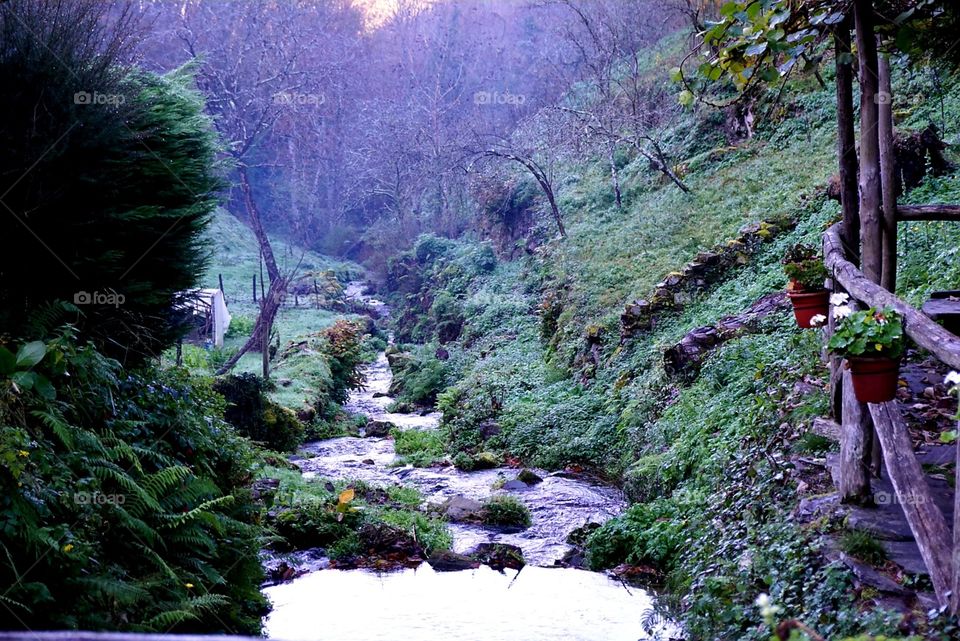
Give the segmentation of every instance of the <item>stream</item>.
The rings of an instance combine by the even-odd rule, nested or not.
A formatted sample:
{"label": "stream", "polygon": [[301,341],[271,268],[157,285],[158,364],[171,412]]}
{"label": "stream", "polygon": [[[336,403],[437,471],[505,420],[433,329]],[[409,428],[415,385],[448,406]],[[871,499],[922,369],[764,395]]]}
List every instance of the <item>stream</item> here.
{"label": "stream", "polygon": [[[429,505],[460,496],[480,501],[496,493],[510,493],[529,507],[532,525],[519,532],[474,524],[449,523],[454,552],[467,553],[486,542],[505,543],[521,547],[527,564],[522,570],[495,571],[485,565],[473,570],[437,572],[427,562],[416,568],[383,573],[366,570],[326,569],[328,560],[307,550],[286,561],[309,571],[290,582],[263,588],[274,608],[264,623],[268,637],[289,641],[409,639],[427,641],[457,638],[490,641],[522,641],[540,639],[623,641],[679,637],[675,626],[661,622],[651,626],[653,602],[649,593],[599,573],[553,566],[573,548],[565,541],[572,531],[588,522],[601,523],[619,513],[626,505],[620,491],[566,474],[534,470],[544,481],[531,486],[515,480],[518,470],[507,467],[463,473],[452,466],[440,468],[394,467],[393,439],[342,437],[306,444],[292,461],[309,477],[358,479],[382,486],[401,484],[417,488]],[[345,408],[348,412],[393,424],[401,429],[436,430],[440,420],[439,413],[397,414],[386,411],[392,400],[387,394],[393,376],[384,353],[364,369],[365,388],[352,392]],[[385,306],[362,295],[362,288],[352,283],[346,293],[373,306],[382,315],[389,313]]]}

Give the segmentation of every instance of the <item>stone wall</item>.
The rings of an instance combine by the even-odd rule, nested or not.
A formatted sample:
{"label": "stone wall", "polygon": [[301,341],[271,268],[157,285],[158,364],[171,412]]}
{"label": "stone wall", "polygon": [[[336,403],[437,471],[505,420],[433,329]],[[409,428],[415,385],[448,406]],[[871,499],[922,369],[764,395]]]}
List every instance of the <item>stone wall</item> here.
{"label": "stone wall", "polygon": [[721,280],[730,269],[746,264],[751,256],[765,244],[780,234],[793,228],[796,223],[792,220],[774,218],[748,225],[741,229],[737,237],[708,251],[702,251],[680,271],[672,272],[656,285],[649,297],[628,303],[621,315],[621,339],[625,340],[637,334],[654,328],[658,317],[665,313],[678,311],[691,302],[711,285]]}

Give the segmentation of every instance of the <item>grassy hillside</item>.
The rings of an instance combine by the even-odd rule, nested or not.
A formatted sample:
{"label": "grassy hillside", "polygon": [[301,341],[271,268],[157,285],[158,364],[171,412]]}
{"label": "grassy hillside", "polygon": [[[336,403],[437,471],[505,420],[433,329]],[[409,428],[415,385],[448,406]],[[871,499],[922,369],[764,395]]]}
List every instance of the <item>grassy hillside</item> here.
{"label": "grassy hillside", "polygon": [[[218,210],[208,230],[213,253],[204,279],[204,287],[218,288],[221,276],[232,321],[222,349],[208,349],[187,345],[184,352],[185,364],[197,373],[208,373],[226,360],[247,341],[258,313],[257,304],[253,301],[252,278],[257,275],[258,299],[260,295],[260,274],[259,247],[251,229],[227,211]],[[274,328],[274,345],[279,344],[281,353],[288,344],[313,340],[319,332],[331,326],[339,319],[355,318],[342,304],[342,285],[362,277],[364,271],[360,266],[302,249],[274,236],[271,240],[280,269],[285,272],[296,270],[297,277],[316,278],[326,292],[319,308],[312,295],[290,296],[278,315]],[[329,366],[323,357],[284,358],[274,364],[273,377],[280,383],[269,395],[281,405],[296,410],[313,404],[318,391],[330,378]],[[234,371],[260,373],[262,369],[260,353],[248,353],[241,358]]]}
{"label": "grassy hillside", "polygon": [[[691,330],[743,311],[763,296],[783,290],[786,283],[779,261],[788,247],[799,241],[819,246],[821,231],[839,216],[839,205],[826,197],[825,186],[834,169],[833,93],[827,76],[825,89],[806,81],[792,88],[779,117],[765,121],[754,138],[733,146],[717,145],[715,136],[689,137],[689,131],[709,131],[717,116],[707,111],[686,115],[668,135],[680,140],[690,196],[650,175],[645,159],[628,160],[623,169],[625,208],[617,211],[603,161],[567,167],[560,198],[570,237],[549,242],[534,255],[496,264],[476,259],[491,250],[482,244],[426,237],[393,263],[391,278],[399,313],[398,336],[431,344],[414,352],[422,365],[443,371],[437,383],[447,449],[464,460],[489,450],[551,468],[583,466],[624,484],[636,505],[589,538],[589,563],[597,569],[625,562],[652,568],[695,638],[758,639],[767,637],[753,603],[759,592],[769,593],[787,616],[803,617],[829,638],[847,634],[893,632],[890,616],[868,595],[853,595],[850,572],[820,556],[820,540],[832,526],[800,527],[789,517],[799,498],[798,477],[791,461],[796,454],[821,455],[828,444],[808,432],[812,417],[826,413],[825,376],[818,333],[799,330],[786,310],[766,317],[755,328],[715,349],[698,374],[671,376],[664,367],[663,352]],[[707,249],[733,238],[744,223],[791,218],[796,228],[773,238],[676,312],[661,314],[652,330],[622,338],[618,319],[628,301],[649,297],[656,283]],[[918,223],[903,229],[900,294],[917,303],[932,289],[958,286],[959,225]],[[943,119],[931,109],[929,75],[898,68],[898,128],[919,131],[934,118],[953,142],[960,131],[960,83],[953,77],[945,83]],[[950,176],[929,179],[905,199],[914,202],[960,202],[960,179]],[[463,326],[456,339],[442,345],[451,358],[437,363],[431,356],[450,326]]]}

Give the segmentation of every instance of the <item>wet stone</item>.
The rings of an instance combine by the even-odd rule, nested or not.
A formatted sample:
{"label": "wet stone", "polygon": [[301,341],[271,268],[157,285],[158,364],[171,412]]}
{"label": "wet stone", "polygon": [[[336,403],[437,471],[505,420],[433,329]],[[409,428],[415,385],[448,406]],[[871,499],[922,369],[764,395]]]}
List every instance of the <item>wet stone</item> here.
{"label": "wet stone", "polygon": [[429,557],[427,561],[434,570],[440,572],[459,571],[478,568],[481,563],[467,556],[448,551],[441,551],[435,553]]}

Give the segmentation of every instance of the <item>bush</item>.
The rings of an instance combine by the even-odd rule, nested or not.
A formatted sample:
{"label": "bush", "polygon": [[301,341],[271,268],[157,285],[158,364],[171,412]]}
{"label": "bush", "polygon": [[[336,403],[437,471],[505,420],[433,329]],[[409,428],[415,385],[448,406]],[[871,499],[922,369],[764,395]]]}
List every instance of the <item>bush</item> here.
{"label": "bush", "polygon": [[[0,262],[3,279],[0,289],[0,333],[20,335],[36,311],[57,300],[78,304],[59,320],[74,322],[84,336],[93,339],[101,350],[130,364],[142,363],[161,352],[186,331],[187,315],[178,311],[179,292],[198,286],[207,255],[203,232],[218,201],[217,149],[212,124],[190,74],[181,69],[163,77],[122,66],[127,34],[107,28],[109,5],[96,3],[7,2],[0,9],[4,46],[0,55],[0,78],[9,98],[0,105],[0,192],[12,214],[0,220],[4,248]],[[111,104],[90,106],[77,97],[94,94],[118,98]],[[29,229],[21,222],[29,217]]]}
{"label": "bush", "polygon": [[225,336],[228,338],[243,337],[249,337],[252,333],[255,326],[255,319],[245,315],[237,315],[232,316],[230,324]]}
{"label": "bush", "polygon": [[531,525],[531,517],[528,508],[512,495],[502,494],[491,497],[483,503],[482,516],[484,524],[499,526],[516,526],[525,528]]}
{"label": "bush", "polygon": [[390,392],[395,396],[398,403],[416,404],[423,406],[432,406],[436,403],[438,395],[447,387],[450,372],[446,361],[439,360],[435,355],[435,349],[429,345],[415,347],[412,352],[394,353],[389,356],[393,377]]}
{"label": "bush", "polygon": [[292,411],[273,402],[266,395],[267,385],[263,379],[251,373],[245,373],[237,375],[228,375],[217,380],[214,385],[214,389],[225,397],[228,403],[224,418],[241,433],[255,441],[263,443],[270,449],[283,452],[289,452],[295,450],[303,440],[305,428]]}

